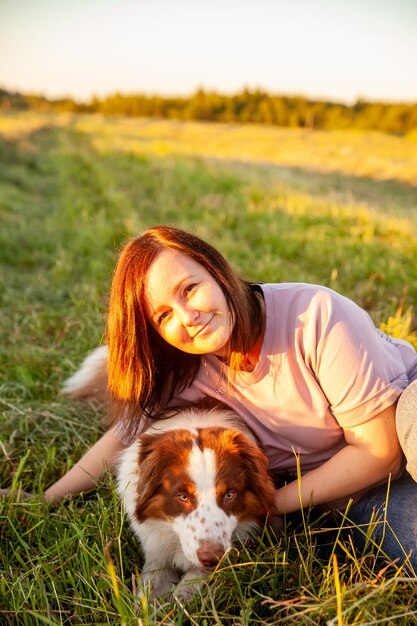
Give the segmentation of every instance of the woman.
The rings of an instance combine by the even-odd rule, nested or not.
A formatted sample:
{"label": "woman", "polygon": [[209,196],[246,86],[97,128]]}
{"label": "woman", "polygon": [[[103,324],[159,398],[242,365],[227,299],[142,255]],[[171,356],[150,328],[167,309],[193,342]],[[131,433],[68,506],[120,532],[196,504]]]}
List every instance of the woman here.
{"label": "woman", "polygon": [[[387,518],[393,528],[378,527],[376,539],[385,537],[383,547],[390,558],[404,558],[404,552],[412,552],[411,561],[417,567],[417,485],[404,469],[403,456],[396,430],[396,402],[406,388],[402,402],[404,406],[398,426],[411,472],[416,462],[412,441],[415,434],[411,417],[417,392],[411,382],[417,379],[417,354],[409,343],[391,338],[375,328],[368,315],[352,302],[327,288],[303,284],[252,285],[238,278],[222,256],[209,244],[179,229],[159,226],[147,230],[124,248],[116,268],[112,285],[107,326],[109,392],[113,400],[113,426],[61,480],[47,490],[46,497],[53,500],[91,487],[148,419],[156,418],[180,401],[193,400],[205,395],[219,399],[235,409],[260,440],[269,459],[271,471],[287,476],[288,484],[275,493],[279,513],[295,511],[309,505],[325,504],[333,509],[342,508],[353,498],[348,518],[363,524],[369,521],[373,508],[385,505],[388,479],[392,478]],[[300,487],[296,479],[298,463],[303,475]]]}

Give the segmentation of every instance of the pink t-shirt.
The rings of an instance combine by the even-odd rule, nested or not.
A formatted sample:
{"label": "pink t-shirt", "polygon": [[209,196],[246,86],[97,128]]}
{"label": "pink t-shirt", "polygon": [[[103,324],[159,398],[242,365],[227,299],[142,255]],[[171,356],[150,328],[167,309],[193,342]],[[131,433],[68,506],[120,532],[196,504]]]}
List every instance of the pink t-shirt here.
{"label": "pink t-shirt", "polygon": [[183,398],[194,400],[206,394],[232,406],[258,438],[268,456],[271,470],[296,472],[296,453],[300,459],[302,472],[311,470],[325,462],[346,445],[342,429],[367,422],[393,403],[412,380],[417,379],[417,354],[412,346],[406,342],[391,338],[376,328],[366,312],[350,300],[325,287],[300,283],[262,284],[266,307],[266,328],[259,361],[252,372],[239,372],[228,385],[227,378],[227,367],[223,366],[223,373],[218,358],[211,355],[203,357],[199,373],[191,387],[181,394]]}

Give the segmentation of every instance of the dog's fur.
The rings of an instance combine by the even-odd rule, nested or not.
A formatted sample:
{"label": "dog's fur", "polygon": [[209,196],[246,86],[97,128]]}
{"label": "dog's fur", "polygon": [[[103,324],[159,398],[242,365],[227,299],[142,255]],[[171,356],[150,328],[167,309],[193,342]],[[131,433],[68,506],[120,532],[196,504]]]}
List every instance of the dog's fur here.
{"label": "dog's fur", "polygon": [[102,345],[94,350],[86,357],[81,366],[73,375],[64,382],[61,393],[75,400],[84,399],[94,399],[104,401],[107,395],[107,369],[108,349],[106,345]]}
{"label": "dog's fur", "polygon": [[[118,492],[123,501],[131,525],[143,548],[145,559],[141,580],[151,591],[153,597],[168,593],[177,584],[174,594],[176,598],[187,599],[197,590],[189,581],[207,577],[236,540],[245,540],[257,533],[267,518],[274,516],[274,485],[268,473],[268,461],[253,437],[234,413],[226,407],[208,409],[204,404],[199,407],[186,408],[174,416],[156,421],[121,454],[117,474]],[[72,397],[90,397],[101,393],[107,353],[103,346],[92,353],[65,386],[63,391]]]}
{"label": "dog's fur", "polygon": [[180,578],[179,571],[185,574],[175,592],[176,597],[185,597],[195,589],[186,589],[188,580],[206,577],[231,547],[234,539],[245,540],[259,531],[268,516],[274,514],[274,486],[268,474],[266,458],[232,413],[221,410],[189,409],[174,417],[158,421],[122,453],[118,473],[118,493],[123,498],[128,517],[145,553],[145,562],[142,574],[142,582],[150,584],[154,596],[167,593]]}

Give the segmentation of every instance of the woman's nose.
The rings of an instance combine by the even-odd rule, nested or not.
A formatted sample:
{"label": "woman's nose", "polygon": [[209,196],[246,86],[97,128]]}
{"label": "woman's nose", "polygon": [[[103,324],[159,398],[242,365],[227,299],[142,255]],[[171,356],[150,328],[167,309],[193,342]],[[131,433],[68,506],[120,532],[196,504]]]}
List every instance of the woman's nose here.
{"label": "woman's nose", "polygon": [[188,306],[183,306],[178,308],[178,313],[182,322],[184,326],[191,326],[195,325],[198,319],[199,314],[200,313],[193,308]]}

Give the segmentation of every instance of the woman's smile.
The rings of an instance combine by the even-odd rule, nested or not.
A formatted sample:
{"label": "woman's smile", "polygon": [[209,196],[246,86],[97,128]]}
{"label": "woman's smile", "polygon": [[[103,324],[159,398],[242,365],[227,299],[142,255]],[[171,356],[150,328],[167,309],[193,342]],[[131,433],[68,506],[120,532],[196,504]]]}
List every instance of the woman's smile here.
{"label": "woman's smile", "polygon": [[213,316],[193,335],[193,339],[194,339],[198,336],[200,336],[201,337],[204,333],[205,335],[206,329],[209,333],[210,329],[209,326],[211,321],[213,318]]}

